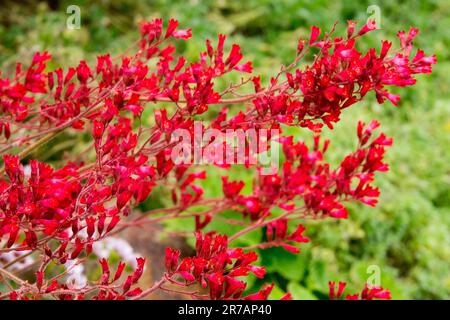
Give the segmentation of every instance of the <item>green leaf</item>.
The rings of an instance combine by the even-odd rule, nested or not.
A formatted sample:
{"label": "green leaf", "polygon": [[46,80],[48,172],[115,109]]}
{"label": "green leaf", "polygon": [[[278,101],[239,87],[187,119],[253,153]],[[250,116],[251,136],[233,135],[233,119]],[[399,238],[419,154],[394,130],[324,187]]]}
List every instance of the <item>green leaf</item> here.
{"label": "green leaf", "polygon": [[267,272],[276,272],[280,274],[285,278],[289,280],[298,281],[302,280],[304,277],[306,269],[308,265],[308,255],[301,252],[298,254],[294,254],[289,252],[282,248],[272,248],[260,251],[262,259],[262,265],[266,266]]}
{"label": "green leaf", "polygon": [[294,300],[317,300],[317,297],[309,290],[299,284],[295,282],[292,282],[288,284],[287,288],[288,292],[290,292],[291,293]]}

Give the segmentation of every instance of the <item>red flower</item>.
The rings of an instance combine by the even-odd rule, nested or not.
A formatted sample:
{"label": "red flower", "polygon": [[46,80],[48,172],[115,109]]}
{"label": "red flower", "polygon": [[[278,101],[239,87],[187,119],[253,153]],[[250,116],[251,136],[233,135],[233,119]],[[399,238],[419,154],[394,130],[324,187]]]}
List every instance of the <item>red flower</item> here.
{"label": "red flower", "polygon": [[310,45],[314,43],[317,39],[320,33],[320,28],[316,27],[317,26],[312,26],[311,29],[311,31],[309,43]]}
{"label": "red flower", "polygon": [[237,197],[244,186],[244,182],[240,181],[228,182],[228,177],[222,177],[223,191],[225,197],[233,199]]}
{"label": "red flower", "polygon": [[175,250],[171,248],[166,248],[165,265],[167,271],[171,272],[175,271],[179,263],[180,252],[179,250]]}
{"label": "red flower", "polygon": [[258,292],[254,294],[249,295],[245,297],[244,296],[244,300],[267,300],[270,294],[274,287],[274,284],[271,284],[262,289]]}
{"label": "red flower", "polygon": [[178,21],[174,19],[170,19],[169,22],[168,26],[166,30],[165,37],[166,38],[170,37],[176,29],[178,27],[179,23]]}
{"label": "red flower", "polygon": [[338,289],[336,293],[335,290],[336,286],[335,282],[330,281],[329,284],[329,298],[332,299],[340,299],[342,296],[344,288],[345,290],[346,284],[347,283],[339,281],[338,285]]}
{"label": "red flower", "polygon": [[252,67],[252,62],[250,61],[246,62],[246,63],[235,66],[233,69],[241,72],[252,73],[253,68]]}
{"label": "red flower", "polygon": [[172,35],[175,38],[188,39],[192,37],[192,34],[191,29],[186,29],[184,30],[178,30],[173,32]]}
{"label": "red flower", "polygon": [[145,263],[145,259],[143,258],[136,258],[137,264],[137,266],[133,274],[133,283],[137,283],[137,282],[140,278],[141,277],[144,270]]}
{"label": "red flower", "polygon": [[86,63],[85,61],[81,61],[76,70],[77,72],[77,77],[81,84],[86,84],[87,80],[92,77],[92,73],[89,67]]}

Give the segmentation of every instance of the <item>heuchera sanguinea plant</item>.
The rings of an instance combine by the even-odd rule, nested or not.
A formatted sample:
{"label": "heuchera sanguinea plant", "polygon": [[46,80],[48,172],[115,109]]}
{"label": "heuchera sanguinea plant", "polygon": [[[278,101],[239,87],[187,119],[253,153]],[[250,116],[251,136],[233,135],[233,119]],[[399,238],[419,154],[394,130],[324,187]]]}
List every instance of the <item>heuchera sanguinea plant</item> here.
{"label": "heuchera sanguinea plant", "polygon": [[[9,77],[0,74],[0,145],[3,158],[0,181],[0,256],[16,252],[18,257],[0,265],[0,280],[6,289],[0,295],[0,299],[142,299],[159,290],[174,292],[201,299],[266,299],[274,286],[269,283],[255,294],[244,296],[247,275],[264,278],[265,268],[259,265],[256,250],[277,246],[299,255],[301,243],[310,241],[301,222],[305,219],[348,219],[345,202],[355,201],[375,207],[379,191],[373,184],[375,173],[389,170],[383,159],[385,150],[393,140],[376,132],[378,121],[357,124],[357,147],[334,168],[324,159],[329,143],[319,137],[323,124],[331,130],[343,111],[373,92],[380,104],[388,100],[396,106],[401,97],[388,91],[390,87],[403,87],[415,84],[414,74],[429,74],[437,59],[419,50],[413,52],[413,40],[419,30],[397,33],[401,44],[393,51],[391,42],[382,41],[380,50],[357,51],[356,44],[360,37],[376,28],[371,21],[358,30],[350,20],[345,37],[335,37],[334,30],[324,35],[318,27],[312,27],[309,39],[298,41],[296,57],[290,65],[284,66],[264,86],[258,76],[252,76],[252,63],[244,59],[239,46],[233,43],[230,50],[224,50],[225,36],[219,35],[217,41],[206,40],[206,49],[194,63],[177,53],[173,43],[191,38],[191,30],[178,29],[178,22],[170,19],[164,27],[161,18],[141,24],[140,37],[133,54],[112,57],[108,54],[98,56],[96,65],[89,65],[84,61],[71,68],[49,70],[50,53],[35,53],[30,65],[17,64],[15,74]],[[255,178],[250,192],[243,193],[245,182],[222,176],[223,198],[205,198],[198,180],[206,179],[206,173],[193,164],[178,164],[170,157],[174,145],[171,134],[179,128],[193,132],[194,120],[202,120],[203,129],[212,128],[224,132],[230,129],[279,130],[283,162],[276,173],[262,174],[258,165],[245,161],[243,170],[254,170]],[[166,248],[164,276],[148,288],[140,288],[138,282],[148,261],[137,259],[135,270],[127,273],[124,262],[113,265],[104,257],[98,261],[102,271],[100,278],[81,286],[73,286],[65,281],[70,269],[87,262],[95,242],[142,224],[159,223],[169,219],[195,219],[196,254],[185,258],[177,248]],[[64,163],[57,168],[28,157],[63,131],[88,132],[95,157]],[[139,212],[137,204],[152,198],[152,190],[157,186],[166,189],[172,196],[173,206]],[[360,294],[346,295],[347,299],[390,299],[390,292],[386,289],[366,285]],[[302,127],[315,133],[311,146],[281,133],[286,126]],[[14,272],[14,266],[30,255],[34,260],[34,281],[24,280]],[[265,240],[250,247],[238,247],[235,240],[257,229],[265,230]],[[223,235],[207,228],[215,219],[240,226],[239,232]],[[243,73],[240,83],[231,83],[220,93],[216,81],[232,73]],[[345,284],[330,282],[330,299],[342,298]],[[297,65],[307,54],[313,57],[312,62],[302,68]],[[142,119],[144,108],[154,108],[151,119]],[[230,210],[240,214],[241,219],[229,219],[226,214]],[[54,266],[65,265],[56,275]],[[214,141],[204,141],[204,147]]]}

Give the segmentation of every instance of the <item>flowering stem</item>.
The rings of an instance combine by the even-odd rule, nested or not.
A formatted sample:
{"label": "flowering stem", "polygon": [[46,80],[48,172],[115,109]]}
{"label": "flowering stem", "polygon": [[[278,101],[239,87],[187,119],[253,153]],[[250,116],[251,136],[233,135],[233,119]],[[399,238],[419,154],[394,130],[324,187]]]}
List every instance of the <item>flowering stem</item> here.
{"label": "flowering stem", "polygon": [[157,282],[151,287],[142,292],[139,296],[134,297],[132,300],[140,300],[144,298],[160,288],[163,284],[167,282],[166,278],[164,277]]}
{"label": "flowering stem", "polygon": [[27,282],[19,278],[13,274],[6,270],[2,268],[0,268],[0,273],[7,278],[8,278],[11,280],[12,280],[18,284],[19,284],[22,286],[30,286]]}
{"label": "flowering stem", "polygon": [[6,269],[11,266],[20,261],[24,259],[28,256],[32,254],[35,251],[30,251],[25,254],[19,256],[13,260],[4,265],[3,268]]}

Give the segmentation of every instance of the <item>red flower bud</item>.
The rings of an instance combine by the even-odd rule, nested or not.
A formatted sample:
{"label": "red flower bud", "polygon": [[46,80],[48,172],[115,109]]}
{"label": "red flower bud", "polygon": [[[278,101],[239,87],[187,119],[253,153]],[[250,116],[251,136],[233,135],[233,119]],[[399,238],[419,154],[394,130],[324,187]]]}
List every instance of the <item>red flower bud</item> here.
{"label": "red flower bud", "polygon": [[105,129],[105,127],[103,123],[99,121],[95,120],[94,119],[93,126],[93,136],[95,140],[101,139],[102,136]]}

